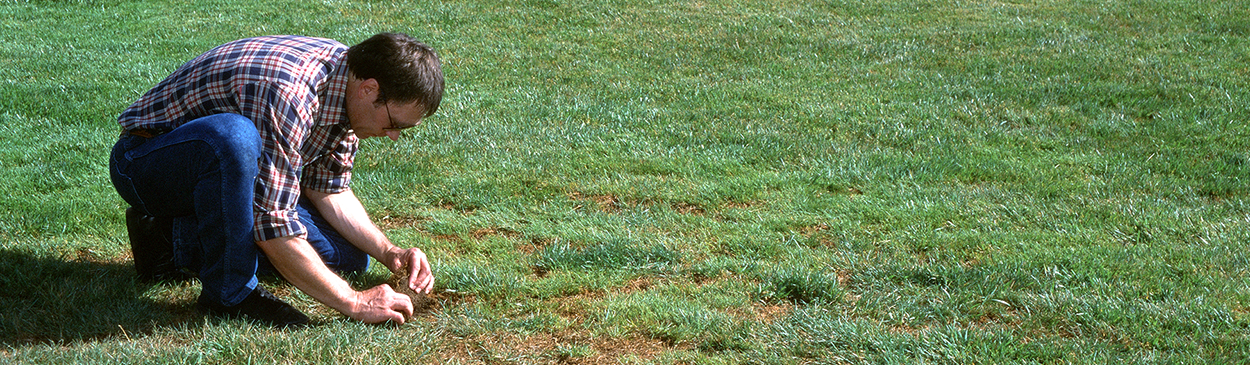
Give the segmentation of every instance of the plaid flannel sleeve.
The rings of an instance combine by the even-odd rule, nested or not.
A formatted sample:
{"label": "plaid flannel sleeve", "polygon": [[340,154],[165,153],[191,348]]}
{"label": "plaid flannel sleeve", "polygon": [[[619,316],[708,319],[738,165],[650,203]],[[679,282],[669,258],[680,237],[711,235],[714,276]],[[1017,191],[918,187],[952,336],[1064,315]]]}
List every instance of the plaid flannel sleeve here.
{"label": "plaid flannel sleeve", "polygon": [[349,127],[343,124],[315,126],[311,131],[308,143],[321,146],[320,153],[308,160],[302,171],[302,184],[304,188],[331,194],[341,192],[347,189],[350,183],[354,159],[358,146],[358,137],[348,131]]}
{"label": "plaid flannel sleeve", "polygon": [[289,236],[305,236],[308,230],[300,222],[295,208],[300,194],[299,166],[303,163],[299,152],[306,133],[312,123],[316,100],[314,94],[297,84],[269,80],[242,84],[236,90],[240,104],[240,112],[255,122],[263,142],[261,159],[258,164],[259,170],[255,187],[256,191],[253,210],[254,218],[253,236],[255,240],[260,241]]}

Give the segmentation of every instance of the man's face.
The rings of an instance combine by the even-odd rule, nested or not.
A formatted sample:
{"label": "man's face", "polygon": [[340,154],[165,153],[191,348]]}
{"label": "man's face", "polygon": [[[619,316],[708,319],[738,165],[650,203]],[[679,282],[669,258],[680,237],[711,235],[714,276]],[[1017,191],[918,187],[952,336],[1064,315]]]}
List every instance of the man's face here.
{"label": "man's face", "polygon": [[386,136],[395,141],[402,135],[402,130],[417,126],[421,122],[424,115],[423,108],[416,102],[402,104],[393,102],[377,103],[377,85],[376,80],[370,79],[364,80],[354,79],[349,82],[346,106],[349,122],[355,134],[361,139]]}

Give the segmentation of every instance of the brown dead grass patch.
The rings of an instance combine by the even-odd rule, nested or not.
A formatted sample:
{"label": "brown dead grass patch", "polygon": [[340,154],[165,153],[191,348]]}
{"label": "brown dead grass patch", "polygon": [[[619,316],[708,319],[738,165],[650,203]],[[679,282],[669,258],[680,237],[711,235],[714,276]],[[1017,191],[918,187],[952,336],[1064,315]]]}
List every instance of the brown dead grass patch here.
{"label": "brown dead grass patch", "polygon": [[557,313],[575,323],[583,323],[585,315],[589,311],[588,303],[593,303],[602,302],[608,295],[616,293],[621,293],[625,294],[648,290],[654,286],[658,279],[653,277],[641,277],[629,281],[619,288],[606,290],[586,290],[576,294],[551,299],[555,304],[555,309]]}
{"label": "brown dead grass patch", "polygon": [[769,324],[775,323],[773,322],[788,315],[793,311],[794,306],[791,302],[769,303],[756,302],[758,303],[753,304],[752,309],[754,316],[753,320]]}
{"label": "brown dead grass patch", "polygon": [[[625,358],[644,361],[652,359],[665,352],[680,348],[665,344],[663,341],[639,336],[632,336],[621,338],[592,336],[583,331],[566,330],[552,333],[521,334],[505,332],[497,332],[451,339],[452,347],[443,352],[445,362],[457,361],[461,363],[512,363],[520,359],[525,363],[548,364],[621,364]],[[574,347],[590,348],[589,354],[580,357],[570,356],[562,349]]]}
{"label": "brown dead grass patch", "polygon": [[653,287],[657,280],[655,277],[641,277],[628,281],[620,290],[621,293],[631,293],[648,290]]}
{"label": "brown dead grass patch", "polygon": [[475,239],[480,240],[489,236],[499,236],[514,239],[520,236],[520,233],[507,228],[497,227],[487,227],[485,228],[479,228],[472,231],[471,234]]}
{"label": "brown dead grass patch", "polygon": [[731,201],[723,204],[723,208],[728,209],[746,209],[751,208],[759,204],[759,202],[735,202]]}
{"label": "brown dead grass patch", "polygon": [[387,230],[403,228],[418,228],[425,222],[429,221],[429,218],[388,214],[376,219],[376,223],[380,229]]}
{"label": "brown dead grass patch", "polygon": [[476,211],[478,207],[470,206],[463,206],[456,204],[452,202],[444,202],[435,205],[442,209],[454,211],[462,215],[473,215]]}
{"label": "brown dead grass patch", "polygon": [[704,209],[698,205],[684,202],[673,203],[672,206],[673,210],[679,213],[684,214],[688,214],[701,215],[705,213]]}
{"label": "brown dead grass patch", "polygon": [[833,245],[831,234],[822,233],[828,231],[831,227],[825,223],[819,223],[815,224],[798,227],[797,232],[805,238],[815,238],[820,245],[828,247]]}
{"label": "brown dead grass patch", "polygon": [[618,197],[614,195],[599,195],[591,197],[591,200],[595,202],[598,206],[600,210],[611,212],[615,212],[621,210],[621,203]]}
{"label": "brown dead grass patch", "polygon": [[540,251],[554,242],[558,241],[558,238],[531,238],[527,244],[521,244],[516,248],[523,253],[528,254],[533,254]]}
{"label": "brown dead grass patch", "polygon": [[615,213],[620,211],[625,205],[618,196],[612,194],[592,195],[588,195],[575,191],[568,194],[569,199],[583,203],[575,206],[575,209],[580,209],[588,205],[593,207],[599,211],[609,213]]}
{"label": "brown dead grass patch", "polygon": [[96,264],[125,264],[130,265],[129,261],[133,260],[132,252],[128,249],[119,254],[111,255],[96,251],[89,248],[80,248],[67,254],[65,258],[66,261],[72,261]]}
{"label": "brown dead grass patch", "polygon": [[[575,191],[567,194],[570,199],[580,203],[573,208],[578,210],[589,206],[601,212],[612,213],[616,213],[630,206],[645,205],[655,203],[649,200],[643,201],[636,201],[632,200],[628,201],[622,200],[619,196],[612,194],[589,195]],[[681,214],[688,214],[701,215],[707,212],[702,206],[696,204],[685,202],[677,202],[669,205],[673,210]],[[744,203],[732,202],[726,204],[726,208],[738,208],[738,209],[751,207],[753,203]]]}
{"label": "brown dead grass patch", "polygon": [[581,293],[553,299],[555,306],[554,310],[558,314],[574,323],[583,323],[586,315],[590,309],[588,304],[600,302],[606,297],[607,292],[603,291],[586,291]]}
{"label": "brown dead grass patch", "polygon": [[818,224],[810,225],[799,228],[799,233],[805,236],[809,237],[820,232],[827,230],[830,228],[827,224],[823,223]]}
{"label": "brown dead grass patch", "polygon": [[850,282],[852,278],[851,275],[851,271],[846,269],[841,269],[836,271],[836,278],[838,285],[845,288]]}

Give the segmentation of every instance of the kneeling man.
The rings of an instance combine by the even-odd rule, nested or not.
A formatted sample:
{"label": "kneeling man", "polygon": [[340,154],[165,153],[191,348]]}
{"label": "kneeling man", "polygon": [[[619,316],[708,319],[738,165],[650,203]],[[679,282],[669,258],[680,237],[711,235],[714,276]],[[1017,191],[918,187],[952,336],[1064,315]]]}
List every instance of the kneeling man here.
{"label": "kneeling man", "polygon": [[417,248],[402,249],[391,243],[373,223],[349,186],[359,139],[384,136],[396,141],[404,129],[414,127],[437,110],[443,95],[444,82],[439,59],[430,47],[402,33],[381,33],[351,47],[329,39],[294,36],[268,36],[235,41],[217,47],[187,62],[126,109],[119,118],[123,133],[111,152],[110,175],[117,192],[131,206],[126,215],[136,268],[141,280],[165,280],[193,274],[203,285],[197,306],[210,314],[245,316],[277,327],[300,326],[309,320],[303,313],[258,286],[257,272],[274,271],[310,296],[352,318],[371,323],[390,321],[402,323],[413,311],[410,299],[385,284],[358,292],[337,274],[365,271],[371,256],[392,271],[409,275],[409,289],[427,294],[435,284],[426,255]]}

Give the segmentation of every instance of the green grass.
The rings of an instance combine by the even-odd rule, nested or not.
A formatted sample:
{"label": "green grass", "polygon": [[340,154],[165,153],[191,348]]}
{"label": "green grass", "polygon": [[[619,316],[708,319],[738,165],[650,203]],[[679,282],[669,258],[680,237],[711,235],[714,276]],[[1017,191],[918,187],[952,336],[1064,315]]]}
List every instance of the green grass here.
{"label": "green grass", "polygon": [[[230,2],[2,1],[0,13],[0,362],[29,363],[997,363],[1247,363],[1250,358],[1250,165],[1250,6],[1238,1],[535,1],[517,2]],[[314,318],[315,327],[287,334],[239,321],[199,317],[192,308],[199,284],[144,286],[133,281],[122,215],[124,205],[107,180],[107,155],[118,131],[113,119],[124,107],[187,59],[224,41],[262,34],[303,34],[356,42],[379,31],[404,31],[435,46],[444,60],[448,91],[439,113],[397,142],[367,140],[357,161],[356,192],[393,241],[426,250],[437,273],[439,308],[402,327],[355,324],[278,280],[266,284]],[[353,281],[360,288],[382,283],[388,274],[378,267]]]}

